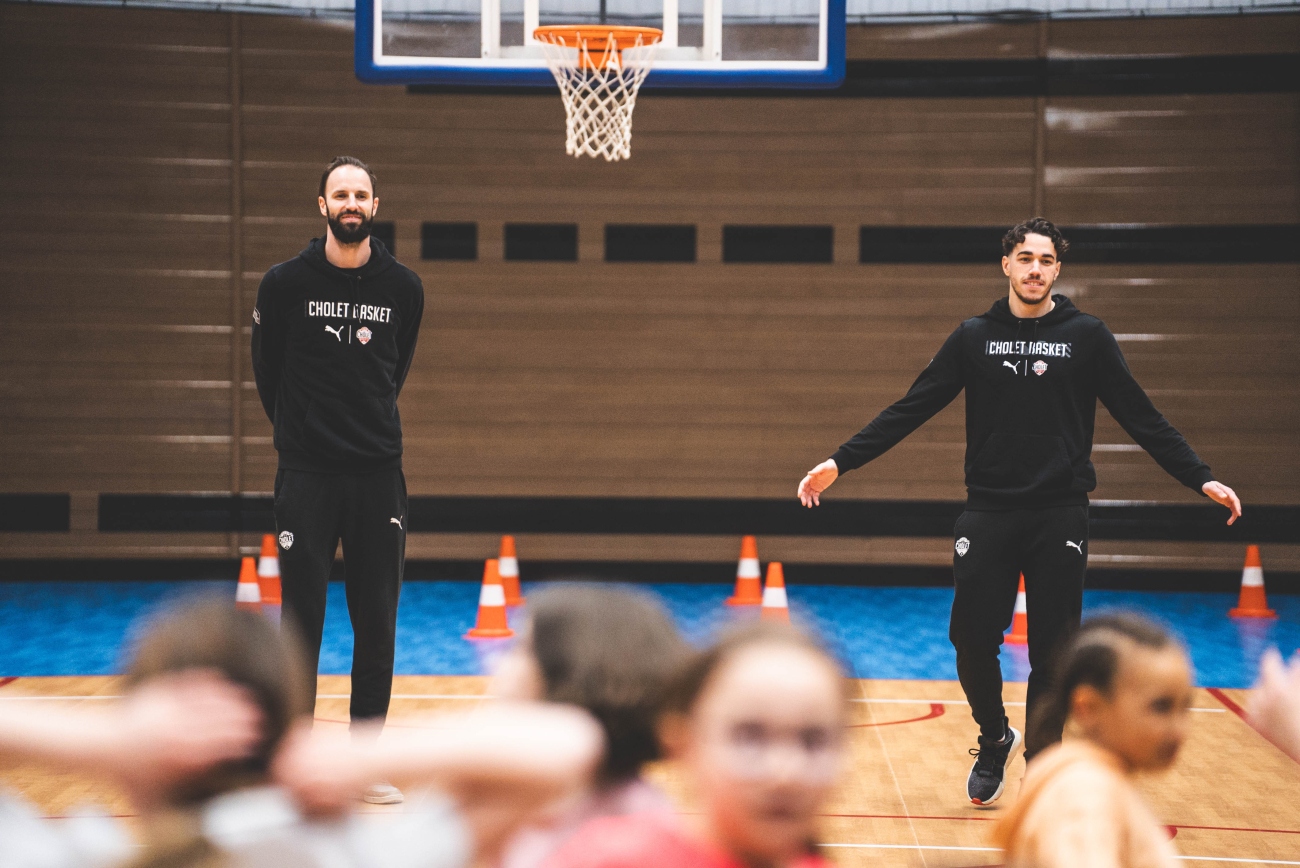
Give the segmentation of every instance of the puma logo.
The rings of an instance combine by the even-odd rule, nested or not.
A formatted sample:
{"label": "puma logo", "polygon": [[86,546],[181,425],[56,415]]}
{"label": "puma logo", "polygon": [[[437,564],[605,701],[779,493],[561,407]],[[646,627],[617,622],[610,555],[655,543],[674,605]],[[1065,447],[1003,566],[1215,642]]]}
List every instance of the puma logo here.
{"label": "puma logo", "polygon": [[402,526],[402,519],[404,517],[392,518],[390,516],[390,524],[396,524],[400,528],[405,529]]}
{"label": "puma logo", "polygon": [[1018,374],[1018,366],[1021,362],[1014,363],[1014,364],[1008,361],[1003,361],[1002,365],[1011,369]]}
{"label": "puma logo", "polygon": [[1065,543],[1068,547],[1072,547],[1078,550],[1081,555],[1083,554],[1082,552],[1081,545],[1082,539],[1079,544],[1072,541],[1066,540]]}
{"label": "puma logo", "polygon": [[342,327],[340,326],[337,330],[327,325],[325,325],[324,329],[334,335],[341,343],[341,335]]}

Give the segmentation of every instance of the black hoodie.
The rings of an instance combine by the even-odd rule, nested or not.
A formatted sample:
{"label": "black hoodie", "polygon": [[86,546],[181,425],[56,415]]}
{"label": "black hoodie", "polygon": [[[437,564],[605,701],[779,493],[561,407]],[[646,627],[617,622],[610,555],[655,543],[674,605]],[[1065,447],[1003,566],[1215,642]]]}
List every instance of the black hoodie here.
{"label": "black hoodie", "polygon": [[1055,309],[1040,318],[1020,319],[1012,314],[1007,297],[999,299],[987,313],[964,321],[946,341],[903,398],[889,407],[832,455],[841,474],[861,466],[887,451],[966,390],[966,434],[965,473],[969,510],[991,510],[1087,504],[1087,493],[1096,488],[1096,474],[1090,459],[1098,398],[1127,433],[1172,476],[1195,492],[1214,477],[1175,428],[1158,412],[1132,375],[1113,335],[1101,320],[1078,310],[1066,296],[1054,295]]}
{"label": "black hoodie", "polygon": [[253,370],[262,404],[274,427],[274,440],[281,468],[325,472],[352,472],[400,467],[402,451],[401,425],[396,401],[411,365],[423,312],[423,289],[419,276],[397,262],[380,241],[370,237],[371,257],[360,269],[341,269],[327,262],[322,238],[313,239],[296,258],[270,268],[261,282],[253,315],[252,340]]}

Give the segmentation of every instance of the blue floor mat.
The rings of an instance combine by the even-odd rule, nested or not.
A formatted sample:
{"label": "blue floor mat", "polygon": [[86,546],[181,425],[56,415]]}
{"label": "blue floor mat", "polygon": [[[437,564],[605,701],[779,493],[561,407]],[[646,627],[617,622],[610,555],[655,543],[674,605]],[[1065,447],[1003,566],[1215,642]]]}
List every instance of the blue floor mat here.
{"label": "blue floor mat", "polygon": [[[233,600],[234,582],[58,582],[0,583],[0,676],[81,675],[111,674],[120,671],[125,647],[143,617],[165,602],[193,593],[217,593]],[[949,588],[792,586],[789,591],[795,620],[818,630],[855,677],[890,679],[956,679],[954,655],[947,639],[947,620],[953,592]],[[1085,593],[1085,613],[1112,608],[1136,609],[1169,625],[1188,643],[1201,686],[1249,687],[1254,681],[1258,656],[1271,645],[1290,653],[1300,647],[1300,597],[1275,595],[1269,600],[1280,616],[1276,621],[1232,621],[1225,613],[1236,601],[1232,594],[1092,591]],[[473,625],[479,586],[466,582],[409,582],[403,589],[399,618],[396,661],[397,674],[465,675],[483,673],[504,642],[468,642],[461,637]],[[732,619],[756,616],[753,610],[738,612],[722,605],[730,586],[690,584],[658,584],[637,586],[662,598],[688,639],[699,644]],[[331,584],[320,667],[322,673],[345,673],[350,669],[351,637],[342,584]],[[1001,658],[1006,679],[1021,682],[1028,676],[1028,662],[1023,648],[1004,646]]]}

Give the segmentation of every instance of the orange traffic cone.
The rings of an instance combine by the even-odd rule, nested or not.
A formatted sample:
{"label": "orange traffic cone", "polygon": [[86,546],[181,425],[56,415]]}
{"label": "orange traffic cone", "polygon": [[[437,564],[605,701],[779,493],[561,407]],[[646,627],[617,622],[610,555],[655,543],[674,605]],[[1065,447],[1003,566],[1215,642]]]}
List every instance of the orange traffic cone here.
{"label": "orange traffic cone", "polygon": [[261,602],[270,605],[282,605],[282,594],[276,537],[272,534],[263,535],[260,556],[257,566],[257,571]]}
{"label": "orange traffic cone", "polygon": [[255,559],[251,557],[243,557],[236,592],[236,608],[251,611],[260,611],[262,599],[259,586],[256,563]]}
{"label": "orange traffic cone", "polygon": [[480,595],[476,626],[465,635],[465,639],[490,638],[506,638],[514,635],[513,631],[508,627],[505,595],[498,569],[498,559],[487,559],[485,566]]}
{"label": "orange traffic cone", "polygon": [[726,600],[727,605],[732,606],[762,605],[764,597],[761,582],[761,575],[755,536],[743,536],[740,557],[738,562],[736,582],[734,594]]}
{"label": "orange traffic cone", "polygon": [[1268,608],[1266,597],[1262,565],[1258,545],[1247,546],[1243,569],[1238,607],[1231,609],[1229,615],[1234,618],[1276,618],[1276,612]]}
{"label": "orange traffic cone", "polygon": [[787,594],[784,580],[782,563],[778,562],[770,562],[768,568],[766,582],[762,597],[761,620],[779,621],[789,623],[790,619]]}
{"label": "orange traffic cone", "polygon": [[518,564],[514,536],[506,535],[501,538],[498,562],[498,573],[501,579],[507,606],[519,606],[525,604],[525,599],[522,594],[520,584]]}
{"label": "orange traffic cone", "polygon": [[1026,645],[1028,640],[1027,629],[1027,604],[1024,579],[1023,574],[1021,574],[1016,598],[1011,632],[1007,634],[1004,640],[1006,644],[1021,645]]}

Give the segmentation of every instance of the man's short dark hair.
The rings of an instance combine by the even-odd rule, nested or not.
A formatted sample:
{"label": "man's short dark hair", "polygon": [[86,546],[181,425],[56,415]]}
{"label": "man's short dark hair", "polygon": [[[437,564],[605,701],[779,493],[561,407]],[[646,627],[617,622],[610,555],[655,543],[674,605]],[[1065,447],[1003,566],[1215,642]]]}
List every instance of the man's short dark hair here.
{"label": "man's short dark hair", "polygon": [[372,197],[377,195],[377,180],[373,171],[361,159],[344,155],[335,157],[327,166],[321,177],[319,191],[319,195],[322,199],[325,195],[327,181],[332,172],[343,166],[352,166],[362,169],[368,174],[372,187]]}
{"label": "man's short dark hair", "polygon": [[1002,240],[1004,255],[1009,256],[1016,247],[1023,242],[1028,234],[1037,234],[1050,238],[1053,243],[1058,261],[1062,260],[1069,247],[1069,242],[1054,224],[1042,217],[1034,217],[1019,224],[1011,229],[1004,235]]}

